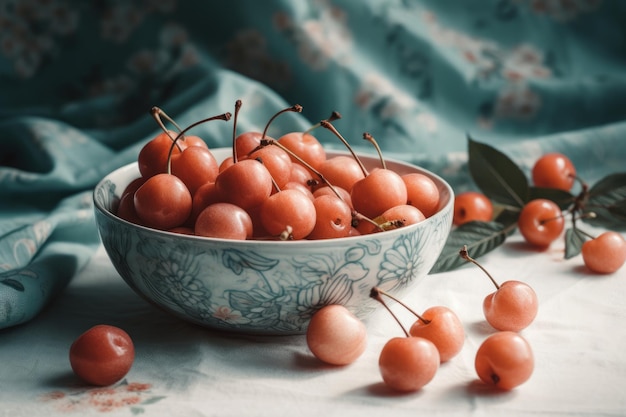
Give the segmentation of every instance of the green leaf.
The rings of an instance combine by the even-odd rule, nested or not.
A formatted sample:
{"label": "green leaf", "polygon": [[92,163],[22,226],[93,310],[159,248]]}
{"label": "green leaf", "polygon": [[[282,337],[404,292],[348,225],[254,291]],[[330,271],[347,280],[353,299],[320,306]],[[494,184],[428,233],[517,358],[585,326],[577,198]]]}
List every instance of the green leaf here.
{"label": "green leaf", "polygon": [[464,245],[466,245],[473,258],[477,258],[493,250],[502,244],[511,229],[498,222],[485,222],[473,221],[462,225],[452,230],[445,244],[440,256],[430,272],[432,274],[449,271],[454,269],[468,262],[459,256],[459,252]]}
{"label": "green leaf", "polygon": [[565,259],[569,259],[576,256],[581,253],[582,246],[586,239],[585,235],[576,228],[567,228],[565,235]]}
{"label": "green leaf", "polygon": [[563,190],[550,188],[534,187],[534,186],[529,188],[529,201],[535,199],[541,198],[550,200],[554,202],[563,210],[567,209],[570,205],[574,204],[575,196],[569,192]]}
{"label": "green leaf", "polygon": [[592,199],[601,196],[610,195],[616,193],[622,196],[620,199],[626,198],[626,172],[621,172],[608,175],[595,183],[589,190],[590,198]]}
{"label": "green leaf", "polygon": [[468,147],[469,155],[468,168],[474,182],[486,196],[496,202],[503,204],[521,208],[528,201],[529,195],[529,186],[527,178],[521,169],[509,158],[504,154],[496,149],[486,144],[477,142],[468,137]]}
{"label": "green leaf", "polygon": [[595,218],[585,218],[584,221],[595,226],[616,230],[622,230],[626,229],[626,172],[609,175],[598,181],[589,191],[589,197],[584,210],[594,212],[596,216]]}

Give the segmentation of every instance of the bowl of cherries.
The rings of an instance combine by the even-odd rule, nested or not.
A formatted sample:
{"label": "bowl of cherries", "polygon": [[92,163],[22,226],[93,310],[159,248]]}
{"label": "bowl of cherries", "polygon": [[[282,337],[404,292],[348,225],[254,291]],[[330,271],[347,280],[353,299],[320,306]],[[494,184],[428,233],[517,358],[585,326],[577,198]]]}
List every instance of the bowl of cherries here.
{"label": "bowl of cherries", "polygon": [[[130,287],[148,301],[182,319],[216,330],[272,335],[305,333],[312,315],[326,305],[340,304],[362,320],[378,307],[369,294],[374,286],[397,296],[428,274],[441,252],[452,225],[454,194],[449,184],[433,173],[409,163],[384,159],[374,138],[364,134],[378,152],[355,154],[332,124],[332,117],[316,125],[329,129],[347,145],[346,151],[328,150],[309,132],[287,132],[275,140],[262,132],[233,133],[233,147],[210,149],[202,139],[187,132],[197,124],[216,119],[230,120],[230,112],[197,122],[184,129],[168,130],[160,120],[164,113],[158,108],[152,109],[163,130],[141,148],[136,161],[107,174],[94,188],[95,217],[103,245],[116,270]],[[236,107],[233,132],[236,132]]]}

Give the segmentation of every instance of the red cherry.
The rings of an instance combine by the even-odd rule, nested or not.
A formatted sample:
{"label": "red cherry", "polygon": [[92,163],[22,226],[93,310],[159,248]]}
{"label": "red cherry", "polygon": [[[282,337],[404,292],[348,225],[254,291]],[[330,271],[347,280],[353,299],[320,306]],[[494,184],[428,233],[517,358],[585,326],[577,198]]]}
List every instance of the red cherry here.
{"label": "red cherry", "polygon": [[570,159],[561,153],[548,153],[538,159],[532,169],[532,175],[533,183],[538,187],[553,188],[568,191],[572,189],[576,176],[576,170]]}
{"label": "red cherry", "polygon": [[460,352],[464,344],[465,338],[465,334],[463,326],[457,315],[450,309],[444,306],[435,306],[426,310],[412,326],[409,331],[411,336],[424,338],[429,340],[434,343],[439,352],[440,360],[442,363],[448,361]]}
{"label": "red cherry", "polygon": [[329,305],[323,307],[313,315],[307,329],[306,336],[307,345],[314,356],[326,363],[333,365],[348,365],[360,357],[367,347],[367,333],[365,325],[353,314],[342,305]]}
{"label": "red cherry", "polygon": [[396,337],[389,340],[384,346],[379,357],[379,369],[383,380],[387,386],[397,391],[404,392],[410,392],[419,390],[433,379],[440,365],[440,357],[437,348],[430,340],[420,337]]}
{"label": "red cherry", "polygon": [[72,369],[76,375],[86,382],[93,385],[104,386],[110,385],[120,380],[128,373],[132,366],[135,354],[133,342],[128,334],[120,328],[108,325],[98,325],[91,328],[78,337],[72,344],[69,351],[69,358]]}
{"label": "red cherry", "polygon": [[267,145],[251,153],[248,158],[260,161],[268,170],[279,189],[283,187],[290,180],[292,169],[292,162],[288,153],[277,146]]}
{"label": "red cherry", "polygon": [[475,367],[477,374],[482,381],[488,385],[492,385],[503,390],[510,390],[522,384],[528,380],[532,374],[534,369],[534,358],[532,350],[529,344],[522,336],[515,332],[505,331],[493,334],[485,339],[476,353],[475,360]]}
{"label": "red cherry", "polygon": [[484,194],[477,192],[470,191],[458,194],[455,198],[454,205],[453,223],[458,226],[471,221],[480,221],[487,222],[492,220],[493,212],[493,206],[491,202]]}
{"label": "red cherry", "polygon": [[235,151],[238,158],[244,159],[253,151],[259,147],[263,134],[260,132],[250,131],[239,134],[234,141],[235,147]]}
{"label": "red cherry", "polygon": [[188,220],[188,224],[195,225],[196,220],[201,211],[208,206],[214,203],[220,202],[220,196],[216,190],[214,182],[208,182],[198,188],[192,197],[192,211],[190,215]]}
{"label": "red cherry", "polygon": [[192,198],[191,194],[183,182],[178,177],[168,174],[158,174],[151,177],[135,192],[134,199],[135,209],[143,224],[158,229],[167,230],[182,225],[188,218],[191,212],[192,206]]}
{"label": "red cherry", "polygon": [[253,233],[253,227],[252,220],[247,212],[238,206],[228,203],[214,203],[205,208],[198,216],[195,224],[194,231],[196,235],[201,236],[228,239],[244,240],[252,237]]}
{"label": "red cherry", "polygon": [[523,282],[512,280],[501,283],[496,291],[485,297],[483,304],[483,311],[486,319],[489,324],[496,329],[502,331],[506,330],[518,332],[529,326],[534,320],[538,311],[538,301],[536,293],[530,286]]}
{"label": "red cherry", "polygon": [[550,200],[544,199],[536,199],[527,203],[522,209],[518,218],[518,227],[520,232],[527,242],[540,248],[546,248],[555,240],[560,236],[564,228],[565,221],[561,211],[557,204]]}
{"label": "red cherry", "polygon": [[389,169],[377,168],[372,171],[364,178],[356,182],[352,188],[351,193],[352,203],[356,211],[367,217],[372,219],[380,215],[388,209],[395,206],[406,204],[407,200],[407,189],[400,175]]}
{"label": "red cherry", "polygon": [[[168,170],[168,156],[173,142],[173,138],[177,137],[177,133],[169,131],[169,133],[163,132],[158,135],[143,146],[139,153],[137,158],[139,170],[143,177],[148,178],[159,173],[166,173]],[[172,152],[172,156],[179,154],[185,146],[182,141],[178,141]]]}
{"label": "red cherry", "polygon": [[604,274],[609,274],[615,272],[621,268],[626,261],[626,240],[618,233],[610,231],[603,233],[596,238],[583,243],[581,251],[584,263],[593,272]]}
{"label": "red cherry", "polygon": [[309,235],[315,227],[316,217],[315,205],[305,194],[297,190],[284,190],[270,196],[260,207],[260,216],[264,229],[272,236],[280,236],[286,233],[288,239],[298,240],[303,239]]}
{"label": "red cherry", "polygon": [[193,195],[199,187],[208,182],[214,182],[218,174],[218,164],[212,153],[208,148],[199,146],[190,146],[180,153],[172,157],[171,164],[171,173],[181,179],[185,184],[191,193]]}
{"label": "red cherry", "polygon": [[427,218],[438,212],[440,196],[439,190],[435,182],[429,176],[419,173],[410,173],[402,175],[402,178],[407,188],[407,204],[412,205],[419,209]]}
{"label": "red cherry", "polygon": [[[298,156],[312,167],[318,170],[322,164],[326,159],[326,152],[322,145],[314,136],[309,133],[299,132],[292,132],[284,135],[278,139],[279,143]],[[296,158],[292,157],[292,162],[299,162]]]}
{"label": "red cherry", "polygon": [[513,280],[507,281],[499,285],[489,272],[481,264],[470,256],[465,245],[459,253],[462,258],[476,265],[485,273],[496,288],[496,291],[488,295],[483,302],[483,312],[488,323],[498,330],[519,331],[525,328],[533,322],[538,312],[538,301],[535,291],[528,285],[522,282]]}
{"label": "red cherry", "polygon": [[247,209],[261,205],[269,196],[273,190],[272,178],[266,167],[261,163],[255,160],[247,159],[238,162],[219,173],[215,181],[215,187],[222,200],[236,205],[244,209]]}
{"label": "red cherry", "polygon": [[352,211],[348,205],[341,199],[335,195],[322,195],[315,198],[313,202],[315,207],[316,217],[315,225],[307,239],[322,239],[348,237],[352,226]]}
{"label": "red cherry", "polygon": [[329,183],[334,186],[342,188],[346,190],[351,190],[354,184],[365,177],[365,176],[358,162],[352,157],[340,155],[325,160],[320,166],[319,171]]}
{"label": "red cherry", "polygon": [[[183,145],[185,148],[194,146],[203,147],[208,149],[208,147],[205,141],[199,137],[194,135],[190,135],[188,136],[186,135],[182,138],[181,138]],[[177,136],[173,136],[174,138]]]}

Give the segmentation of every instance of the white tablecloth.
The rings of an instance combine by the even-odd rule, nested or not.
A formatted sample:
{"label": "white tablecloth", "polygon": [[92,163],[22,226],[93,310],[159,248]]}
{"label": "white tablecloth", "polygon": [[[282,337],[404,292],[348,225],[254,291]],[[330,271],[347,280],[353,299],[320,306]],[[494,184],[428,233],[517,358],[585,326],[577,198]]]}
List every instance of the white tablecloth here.
{"label": "white tablecloth", "polygon": [[[583,268],[581,256],[564,261],[562,244],[557,243],[545,253],[531,250],[515,235],[503,246],[480,260],[499,281],[514,279],[526,281],[537,291],[541,305],[536,321],[522,332],[534,349],[536,368],[530,380],[511,392],[495,392],[478,382],[473,365],[475,352],[484,338],[492,332],[482,317],[482,298],[495,288],[478,268],[468,265],[456,271],[425,277],[403,300],[420,312],[433,305],[446,305],[455,310],[466,326],[466,343],[461,354],[442,366],[432,382],[419,392],[401,395],[388,390],[381,381],[377,363],[382,345],[391,337],[402,335],[398,326],[381,307],[368,322],[369,339],[366,353],[349,367],[332,367],[321,364],[309,353],[303,336],[261,338],[216,333],[174,318],[145,302],[121,280],[102,249],[59,298],[31,323],[0,331],[0,416],[112,415],[197,416],[405,416],[626,416],[626,302],[626,267],[610,276],[591,275]],[[111,388],[90,388],[81,384],[72,374],[67,355],[72,341],[87,328],[100,323],[116,325],[126,330],[135,342],[136,360],[126,379]],[[409,326],[413,317],[391,301],[392,306]]]}

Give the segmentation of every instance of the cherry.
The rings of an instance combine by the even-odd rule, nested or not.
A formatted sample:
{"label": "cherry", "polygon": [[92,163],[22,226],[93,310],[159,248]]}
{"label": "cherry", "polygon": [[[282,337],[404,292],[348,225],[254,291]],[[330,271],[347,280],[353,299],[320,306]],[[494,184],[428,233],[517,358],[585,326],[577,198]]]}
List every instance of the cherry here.
{"label": "cherry", "polygon": [[380,215],[388,209],[398,205],[406,204],[407,200],[407,189],[400,175],[390,169],[380,168],[376,168],[366,176],[354,184],[351,191],[351,199],[355,210],[367,217],[374,218]]}
{"label": "cherry", "polygon": [[116,213],[117,216],[129,222],[140,225],[143,223],[137,213],[135,209],[134,200],[134,192],[130,193],[123,194],[118,205]]}
{"label": "cherry", "polygon": [[458,226],[473,221],[480,221],[487,222],[492,220],[493,212],[493,207],[492,203],[487,196],[479,192],[471,191],[466,192],[462,192],[455,197],[454,206],[453,223]]}
{"label": "cherry", "polygon": [[236,137],[234,141],[235,147],[235,154],[237,155],[237,159],[241,158],[245,158],[251,153],[260,147],[261,140],[263,137],[263,132],[250,131],[242,133]]}
{"label": "cherry", "polygon": [[[314,168],[319,170],[320,167],[326,159],[326,152],[322,145],[312,134],[305,132],[290,132],[280,137],[278,141],[282,145]],[[298,159],[292,156],[292,162],[298,162]]]}
{"label": "cherry", "polygon": [[379,356],[379,369],[383,380],[387,386],[397,391],[408,392],[419,390],[433,379],[439,367],[440,361],[439,353],[435,345],[429,340],[422,337],[394,337],[385,344]]}
{"label": "cherry", "polygon": [[236,205],[244,209],[246,209],[258,206],[268,198],[272,191],[273,186],[272,182],[272,178],[266,167],[258,161],[250,159],[246,159],[238,162],[230,166],[218,174],[215,181],[215,187],[222,200]]}
{"label": "cherry", "polygon": [[358,162],[354,158],[347,156],[339,155],[325,160],[319,168],[319,172],[325,177],[328,182],[335,186],[347,190],[351,190],[354,184],[365,176]]}
{"label": "cherry", "polygon": [[360,357],[367,347],[367,334],[365,325],[352,313],[346,307],[336,304],[321,307],[312,317],[306,331],[306,339],[308,347],[315,357],[324,362],[333,365],[348,365]]}
{"label": "cherry", "polygon": [[287,240],[299,240],[308,236],[315,227],[316,219],[315,205],[305,194],[297,190],[282,190],[266,199],[260,207],[260,216],[263,227],[272,236],[277,236]]}
{"label": "cherry", "polygon": [[351,209],[353,208],[350,193],[342,187],[325,185],[314,189],[316,190],[312,193],[314,197],[318,197],[324,195],[330,195],[339,196]]}
{"label": "cherry", "polygon": [[609,274],[615,272],[621,268],[626,261],[626,240],[618,233],[610,231],[601,234],[596,238],[588,240],[583,243],[581,251],[584,263],[591,271],[602,274]]}
{"label": "cherry", "polygon": [[138,177],[128,184],[121,195],[119,204],[116,210],[116,215],[125,220],[137,224],[141,224],[141,221],[135,210],[134,201],[134,195],[136,191],[146,180],[144,177]]}
{"label": "cherry", "polygon": [[292,162],[292,167],[289,182],[297,182],[302,184],[310,188],[313,184],[317,183],[317,180],[313,178],[311,171],[305,167],[305,166],[298,162]]}
{"label": "cherry", "polygon": [[260,161],[267,169],[278,188],[282,188],[290,180],[292,171],[292,162],[289,154],[282,149],[276,146],[267,145],[258,149],[249,154],[249,158]]}
{"label": "cherry", "polygon": [[409,330],[409,334],[414,337],[421,337],[430,340],[437,348],[442,363],[449,360],[460,352],[463,346],[465,338],[465,334],[463,326],[457,315],[450,308],[443,306],[437,306],[429,308],[420,315],[400,300],[376,287],[374,287],[369,295],[374,298],[379,302],[383,302],[380,296],[384,295],[392,299],[401,305],[418,318]]}
{"label": "cherry", "polygon": [[180,153],[173,156],[171,160],[171,173],[181,179],[185,184],[191,193],[193,195],[199,187],[208,182],[214,182],[218,174],[218,164],[212,153],[208,148],[199,146],[189,146]]}
{"label": "cherry", "polygon": [[433,342],[439,351],[440,359],[442,363],[450,360],[460,352],[464,344],[465,338],[465,334],[463,326],[459,318],[450,308],[443,306],[437,306],[426,309],[420,316],[418,320],[411,326],[409,332],[412,336],[425,338]]}
{"label": "cherry", "polygon": [[535,162],[531,172],[534,185],[540,187],[560,189],[566,191],[571,190],[576,179],[576,170],[570,159],[563,154],[554,152],[545,154]]}
{"label": "cherry", "polygon": [[534,358],[532,350],[528,342],[518,333],[510,331],[502,331],[491,335],[483,341],[476,353],[475,360],[475,369],[479,378],[485,383],[503,390],[510,390],[526,382],[532,374],[534,369]]}
{"label": "cherry", "polygon": [[546,199],[536,199],[527,203],[522,209],[518,218],[518,227],[520,232],[526,241],[532,245],[542,248],[546,248],[562,234],[565,222],[561,210],[557,204],[550,200]]}
{"label": "cherry", "polygon": [[192,210],[190,215],[188,219],[188,224],[195,225],[196,220],[201,211],[205,208],[211,204],[215,203],[220,202],[220,197],[216,189],[214,182],[207,182],[198,188],[192,197]]}
{"label": "cherry", "polygon": [[322,239],[346,237],[349,235],[352,225],[352,210],[343,200],[335,195],[327,194],[315,198],[313,202],[316,213],[316,219],[314,228],[308,236],[309,239]]}
{"label": "cherry", "polygon": [[410,173],[402,175],[402,177],[407,189],[407,204],[412,205],[419,209],[425,217],[430,217],[438,211],[440,196],[439,190],[436,184],[431,178],[424,174],[418,173]]}
{"label": "cherry", "polygon": [[188,218],[192,209],[192,196],[185,184],[177,177],[173,175],[162,173],[151,177],[135,192],[134,199],[134,204],[136,212],[139,217],[146,226],[158,229],[167,230],[182,225]]}
{"label": "cherry", "polygon": [[198,136],[194,135],[187,135],[182,138],[185,148],[197,146],[198,147],[208,148],[208,146],[204,140]]}
{"label": "cherry", "polygon": [[386,385],[395,390],[403,392],[417,391],[433,379],[441,362],[441,358],[438,349],[432,341],[422,337],[411,336],[402,325],[398,318],[384,301],[380,295],[386,295],[399,302],[400,301],[375,286],[370,293],[370,297],[381,303],[400,326],[406,337],[395,337],[386,342],[379,356],[379,370]]}
{"label": "cherry", "polygon": [[380,215],[373,219],[363,218],[358,221],[357,230],[362,234],[368,234],[395,229],[424,221],[425,217],[421,211],[414,206],[406,204],[402,204],[390,208]]}
{"label": "cherry", "polygon": [[196,235],[201,236],[217,238],[243,240],[251,238],[253,234],[253,224],[250,215],[243,209],[235,205],[228,203],[215,203],[208,206],[199,214],[195,223],[194,231]]}
{"label": "cherry", "polygon": [[475,260],[469,256],[466,245],[460,252],[461,257],[479,267],[489,278],[496,287],[496,291],[486,296],[483,302],[483,313],[488,323],[497,330],[520,331],[530,325],[534,320],[538,311],[538,301],[536,293],[530,286],[523,282],[514,280],[506,281],[499,285],[487,270]]}
{"label": "cherry", "polygon": [[418,223],[426,219],[425,215],[415,206],[406,204],[401,204],[388,209],[380,216],[376,219],[378,223],[382,225],[388,224],[391,226],[382,228],[386,230],[396,227],[402,227]]}
{"label": "cherry", "polygon": [[293,189],[297,190],[301,192],[307,196],[311,201],[314,201],[315,199],[314,193],[311,192],[310,188],[306,186],[299,182],[289,181],[291,182],[286,183],[282,188],[282,190]]}
{"label": "cherry", "polygon": [[91,385],[105,386],[110,385],[120,380],[128,373],[132,366],[135,354],[134,345],[129,335],[123,330],[117,327],[108,325],[96,325],[79,336],[72,344],[69,351],[69,359],[73,372],[80,378]]}
{"label": "cherry", "polygon": [[[148,178],[157,174],[168,172],[168,156],[174,140],[177,136],[175,132],[167,131],[159,134],[143,146],[139,153],[137,158],[139,171],[143,177]],[[184,146],[181,141],[171,151],[172,156],[180,154]]]}

